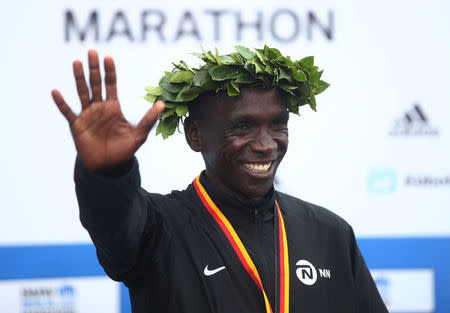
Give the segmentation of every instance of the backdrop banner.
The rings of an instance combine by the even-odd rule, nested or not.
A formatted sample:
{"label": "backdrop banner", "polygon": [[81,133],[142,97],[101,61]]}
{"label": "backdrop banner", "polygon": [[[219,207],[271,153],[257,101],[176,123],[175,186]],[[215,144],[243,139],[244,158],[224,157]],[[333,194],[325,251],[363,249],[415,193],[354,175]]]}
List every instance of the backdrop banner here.
{"label": "backdrop banner", "polygon": [[[289,120],[290,143],[288,152],[278,171],[275,187],[296,197],[326,207],[346,219],[353,227],[380,291],[391,312],[449,312],[450,266],[450,131],[449,54],[450,4],[438,0],[422,1],[296,1],[171,1],[169,5],[160,1],[64,0],[19,0],[2,4],[0,12],[0,32],[2,43],[0,56],[3,119],[0,137],[4,150],[0,155],[2,166],[0,208],[0,312],[35,312],[41,304],[53,303],[55,312],[115,312],[129,312],[127,291],[106,278],[96,260],[89,236],[80,224],[73,180],[73,166],[76,154],[67,123],[53,103],[50,93],[53,88],[59,89],[75,112],[81,111],[71,70],[73,60],[81,59],[87,71],[87,49],[96,48],[101,56],[112,55],[116,62],[119,97],[125,116],[136,124],[151,105],[143,99],[146,86],[158,84],[159,78],[178,61],[183,60],[196,67],[201,62],[189,53],[218,48],[221,53],[232,52],[236,44],[260,49],[266,44],[297,60],[311,54],[324,71],[322,78],[332,85],[317,100],[317,113],[305,106]],[[201,156],[189,150],[182,132],[164,140],[153,131],[137,154],[144,188],[152,192],[167,193],[174,189],[184,189],[204,168]],[[95,304],[85,300],[93,288],[97,289]],[[77,253],[82,253],[78,263],[71,263]],[[96,303],[104,303],[100,310]]]}

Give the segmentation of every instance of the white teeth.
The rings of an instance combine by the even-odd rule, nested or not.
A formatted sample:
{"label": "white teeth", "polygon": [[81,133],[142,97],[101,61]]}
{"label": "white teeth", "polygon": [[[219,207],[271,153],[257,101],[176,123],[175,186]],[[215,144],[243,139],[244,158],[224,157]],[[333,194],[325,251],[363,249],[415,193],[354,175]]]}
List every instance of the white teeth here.
{"label": "white teeth", "polygon": [[258,173],[262,173],[267,172],[271,165],[271,163],[261,164],[247,163],[242,164],[248,169],[253,172]]}

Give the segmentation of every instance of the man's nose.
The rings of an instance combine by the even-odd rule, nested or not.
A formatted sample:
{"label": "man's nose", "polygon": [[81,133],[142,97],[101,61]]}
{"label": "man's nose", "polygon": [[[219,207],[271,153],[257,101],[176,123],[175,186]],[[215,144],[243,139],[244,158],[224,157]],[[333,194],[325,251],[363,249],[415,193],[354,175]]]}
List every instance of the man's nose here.
{"label": "man's nose", "polygon": [[252,150],[256,152],[262,153],[267,155],[273,153],[277,148],[277,143],[274,139],[272,135],[265,129],[260,129],[256,135],[255,133],[255,136],[250,145]]}

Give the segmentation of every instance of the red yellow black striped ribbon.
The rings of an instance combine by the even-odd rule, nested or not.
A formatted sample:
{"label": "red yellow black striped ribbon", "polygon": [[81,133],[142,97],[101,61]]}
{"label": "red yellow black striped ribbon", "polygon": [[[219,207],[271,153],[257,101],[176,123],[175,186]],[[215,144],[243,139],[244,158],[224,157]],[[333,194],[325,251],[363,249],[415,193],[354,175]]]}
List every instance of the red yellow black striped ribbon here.
{"label": "red yellow black striped ribbon", "polygon": [[[246,270],[263,294],[266,308],[266,313],[271,313],[273,312],[264,289],[258,272],[254,264],[239,237],[232,226],[227,219],[213,202],[200,182],[198,176],[194,181],[194,186],[203,204],[218,224],[228,239],[241,262]],[[284,222],[280,209],[277,202],[275,201],[278,215],[279,247],[280,281],[280,313],[289,313],[289,275],[288,252],[287,240]]]}

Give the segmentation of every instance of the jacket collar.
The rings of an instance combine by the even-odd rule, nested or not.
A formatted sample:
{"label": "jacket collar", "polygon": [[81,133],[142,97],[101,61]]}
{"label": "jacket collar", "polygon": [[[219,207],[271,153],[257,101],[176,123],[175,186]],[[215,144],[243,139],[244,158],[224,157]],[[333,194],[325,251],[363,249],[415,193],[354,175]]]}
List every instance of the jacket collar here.
{"label": "jacket collar", "polygon": [[273,186],[265,196],[261,199],[243,202],[236,198],[230,195],[208,180],[205,171],[203,171],[200,176],[200,181],[213,201],[227,218],[234,224],[233,222],[246,222],[250,218],[255,218],[255,215],[261,216],[266,220],[270,220],[273,216],[275,201],[275,192]]}

